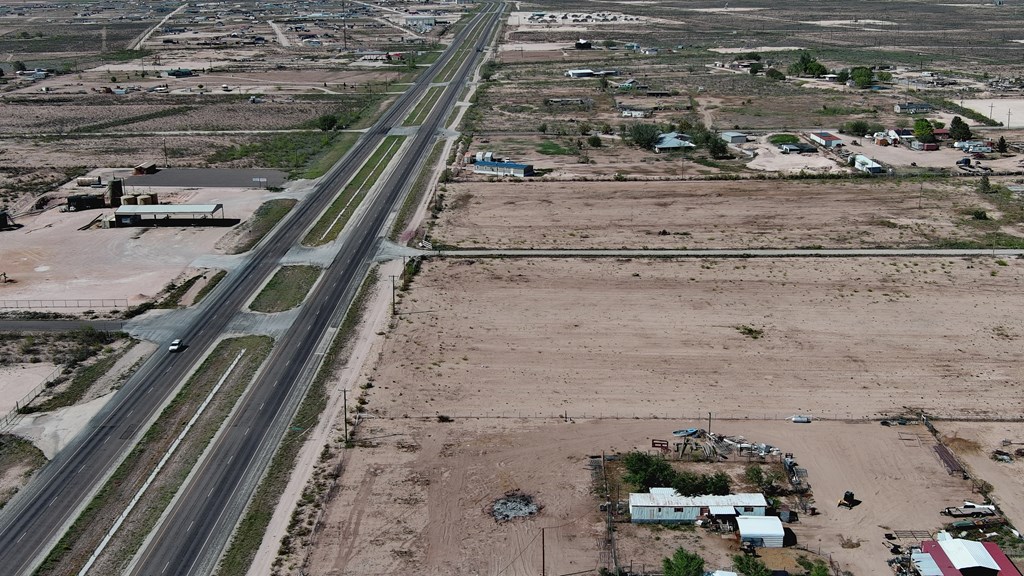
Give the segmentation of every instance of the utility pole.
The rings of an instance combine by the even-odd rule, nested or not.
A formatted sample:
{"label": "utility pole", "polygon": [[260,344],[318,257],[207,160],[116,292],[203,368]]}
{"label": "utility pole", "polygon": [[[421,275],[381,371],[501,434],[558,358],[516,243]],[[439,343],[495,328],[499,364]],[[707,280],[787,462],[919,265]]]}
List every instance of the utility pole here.
{"label": "utility pole", "polygon": [[1011,111],[1008,107],[1007,114],[1006,128],[1009,129],[1010,127],[1010,123]]}
{"label": "utility pole", "polygon": [[395,283],[397,276],[395,275],[390,275],[392,287],[392,306],[393,316],[398,314],[396,302],[396,283]]}
{"label": "utility pole", "polygon": [[712,414],[710,411],[708,414],[708,434],[712,433],[711,432]]}
{"label": "utility pole", "polygon": [[541,572],[541,576],[545,576],[546,565],[545,558],[545,528],[541,528],[542,562]]}
{"label": "utility pole", "polygon": [[344,443],[348,443],[348,434],[347,411],[347,389],[343,389],[343,411],[344,433]]}
{"label": "utility pole", "polygon": [[989,117],[994,119],[993,116],[993,114],[994,104],[990,104],[990,113]]}

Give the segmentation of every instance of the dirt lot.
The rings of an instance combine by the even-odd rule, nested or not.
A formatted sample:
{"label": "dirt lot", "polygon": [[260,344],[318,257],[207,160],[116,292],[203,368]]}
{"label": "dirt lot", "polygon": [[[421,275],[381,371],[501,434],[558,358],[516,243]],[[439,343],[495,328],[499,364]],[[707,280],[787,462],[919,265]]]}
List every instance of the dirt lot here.
{"label": "dirt lot", "polygon": [[[645,449],[653,438],[665,438],[672,427],[696,422],[621,421],[597,420],[573,422],[482,419],[441,423],[416,419],[368,421],[359,432],[373,439],[347,454],[340,489],[325,518],[309,565],[317,574],[391,574],[415,565],[423,574],[539,574],[541,528],[545,528],[545,551],[548,573],[561,574],[598,570],[604,531],[587,456],[605,451]],[[897,431],[872,424],[818,423],[805,427],[782,422],[719,422],[718,430],[774,444],[794,453],[807,470],[822,513],[791,525],[799,544],[812,552],[791,550],[771,555],[770,566],[779,567],[795,555],[831,555],[845,569],[857,574],[878,574],[886,568],[878,545],[886,531],[908,529],[934,531],[942,525],[939,508],[972,496],[968,482],[946,475],[930,446],[930,436],[919,426]],[[625,565],[654,567],[679,545],[701,553],[710,568],[728,568],[736,542],[699,530],[671,530],[625,524],[617,526],[618,556]],[[513,489],[533,496],[543,508],[536,517],[499,523],[487,514],[487,506]],[[864,503],[852,510],[836,509],[831,501],[846,490],[853,490]],[[842,539],[858,543],[856,548],[842,548]]]}
{"label": "dirt lot", "polygon": [[[339,491],[324,520],[309,567],[322,574],[386,574],[417,565],[425,574],[539,573],[539,529],[544,526],[550,574],[594,570],[601,555],[601,531],[586,455],[649,447],[651,438],[665,438],[672,429],[705,424],[707,411],[715,412],[714,430],[791,450],[806,469],[821,513],[792,526],[800,545],[829,554],[854,575],[884,571],[879,545],[884,532],[897,529],[936,530],[942,522],[937,510],[972,496],[968,483],[945,474],[923,426],[884,428],[873,422],[817,422],[801,426],[780,419],[795,413],[854,419],[914,409],[975,414],[997,409],[1006,416],[1024,414],[1014,374],[1020,353],[1014,341],[994,335],[993,328],[1016,316],[1001,295],[1020,280],[1017,262],[993,278],[985,261],[930,261],[925,271],[905,261],[825,261],[633,262],[532,260],[428,263],[399,307],[407,313],[389,333],[378,363],[366,375],[373,380],[366,408],[372,416],[357,432],[363,447],[346,451]],[[651,566],[680,544],[699,550],[714,567],[723,567],[733,544],[699,534],[623,526],[619,529],[621,561]],[[516,488],[535,497],[544,508],[536,518],[498,524],[484,512],[491,501]],[[854,490],[864,503],[853,510],[835,509],[833,501],[846,490]],[[735,328],[741,324],[762,327],[764,336],[753,341]],[[958,313],[953,307],[969,294],[977,306]],[[1024,332],[1024,326],[1012,326],[1013,339]],[[860,546],[842,548],[843,538]]]}
{"label": "dirt lot", "polygon": [[[993,451],[999,449],[1012,453],[1024,444],[1024,425],[1019,422],[937,422],[936,426],[947,439],[952,439],[947,442],[961,460],[974,475],[991,483],[994,487],[992,497],[999,505],[1004,514],[1018,527],[1024,526],[1024,500],[1021,496],[1024,485],[1024,458],[1015,458],[1012,463],[997,462],[990,457]],[[1003,440],[1008,440],[1013,443],[1007,447],[1002,444]]]}
{"label": "dirt lot", "polygon": [[[560,248],[608,248],[631,247],[670,248],[735,248],[821,246],[825,247],[922,246],[943,238],[973,237],[982,232],[964,211],[973,206],[993,208],[967,184],[958,184],[864,181],[784,182],[751,180],[738,182],[599,182],[577,183],[545,182],[459,183],[447,185],[446,206],[431,234],[436,241],[463,247]],[[1005,231],[1021,235],[1024,231],[1008,225]]]}
{"label": "dirt lot", "polygon": [[[13,283],[0,284],[0,300],[126,299],[132,305],[142,302],[158,293],[166,284],[180,275],[196,257],[215,252],[215,244],[231,229],[214,227],[79,229],[110,210],[95,210],[64,214],[53,208],[34,216],[25,216],[18,219],[23,228],[3,233],[4,270]],[[162,202],[181,203],[222,203],[227,215],[245,221],[262,202],[280,195],[257,189],[177,189],[155,188]]]}

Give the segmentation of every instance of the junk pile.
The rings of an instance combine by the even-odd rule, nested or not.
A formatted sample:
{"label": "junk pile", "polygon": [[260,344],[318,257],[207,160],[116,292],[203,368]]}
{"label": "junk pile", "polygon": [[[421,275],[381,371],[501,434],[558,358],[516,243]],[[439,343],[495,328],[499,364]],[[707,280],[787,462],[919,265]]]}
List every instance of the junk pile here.
{"label": "junk pile", "polygon": [[682,457],[687,454],[692,453],[691,458],[698,459],[702,458],[707,461],[728,460],[730,456],[734,454],[749,460],[756,459],[765,460],[771,457],[780,457],[782,453],[778,448],[769,444],[750,442],[742,436],[730,436],[710,433],[703,429],[691,428],[673,431],[671,435],[683,441],[674,443],[674,450],[678,457]]}
{"label": "junk pile", "polygon": [[532,516],[538,513],[541,507],[533,501],[532,497],[517,490],[508,492],[501,498],[497,499],[490,507],[490,514],[494,517],[497,522],[506,522],[515,518]]}

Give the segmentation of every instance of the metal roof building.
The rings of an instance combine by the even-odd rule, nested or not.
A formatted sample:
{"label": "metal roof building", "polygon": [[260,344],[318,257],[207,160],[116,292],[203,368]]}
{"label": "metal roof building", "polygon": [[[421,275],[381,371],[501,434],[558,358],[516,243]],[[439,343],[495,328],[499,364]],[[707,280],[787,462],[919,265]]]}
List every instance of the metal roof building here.
{"label": "metal roof building", "polygon": [[843,145],[842,139],[828,132],[813,132],[808,135],[813,142],[817,143],[826,148],[832,148]]}
{"label": "metal roof building", "polygon": [[921,543],[922,554],[913,558],[914,564],[922,567],[922,572],[934,576],[973,576],[977,575],[992,576],[1021,576],[1020,572],[995,542],[980,542],[950,537],[948,533],[940,532],[935,541],[925,541]]}
{"label": "metal roof building", "polygon": [[629,498],[629,510],[632,523],[688,523],[696,521],[699,517],[710,514],[721,515],[734,515],[763,516],[768,504],[761,493],[748,493],[717,496],[709,495],[686,497],[680,496],[671,488],[652,488],[650,493],[630,493]]}
{"label": "metal roof building", "polygon": [[785,531],[779,518],[774,516],[738,516],[737,521],[738,529],[741,542],[751,542],[754,546],[770,548],[781,548],[784,544]]}
{"label": "metal roof building", "polygon": [[731,144],[741,144],[747,142],[747,136],[745,133],[732,131],[721,132],[720,136],[726,143]]}
{"label": "metal roof building", "polygon": [[[123,205],[117,208],[114,213],[114,221],[116,226],[136,226],[149,224],[153,225],[166,224],[174,225],[181,224],[197,224],[205,220],[213,222],[221,222],[225,221],[222,204],[164,205],[149,204],[147,205]],[[221,212],[218,218],[216,213]]]}
{"label": "metal roof building", "polygon": [[473,172],[477,174],[481,174],[523,177],[534,175],[534,170],[533,165],[508,162],[478,161],[473,164]]}

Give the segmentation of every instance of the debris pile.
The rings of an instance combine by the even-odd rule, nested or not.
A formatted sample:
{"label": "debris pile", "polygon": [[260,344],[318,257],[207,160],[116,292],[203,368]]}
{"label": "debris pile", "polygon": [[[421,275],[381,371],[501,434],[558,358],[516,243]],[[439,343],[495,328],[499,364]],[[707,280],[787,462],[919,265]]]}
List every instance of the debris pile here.
{"label": "debris pile", "polygon": [[501,498],[495,501],[491,506],[490,514],[499,522],[505,522],[520,517],[526,517],[534,515],[538,513],[541,507],[533,501],[532,497],[517,491],[508,492]]}

